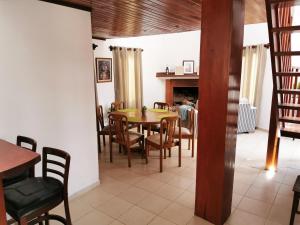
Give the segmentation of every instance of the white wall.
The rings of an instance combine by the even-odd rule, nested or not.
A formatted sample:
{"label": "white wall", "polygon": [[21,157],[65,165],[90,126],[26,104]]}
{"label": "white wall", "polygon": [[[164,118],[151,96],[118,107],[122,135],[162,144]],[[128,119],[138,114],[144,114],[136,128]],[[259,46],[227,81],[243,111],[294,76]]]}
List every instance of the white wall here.
{"label": "white wall", "polygon": [[[176,65],[181,65],[183,60],[190,59],[195,61],[195,67],[198,67],[199,63],[200,43],[200,31],[192,31],[194,32],[189,32],[173,34],[148,36],[132,38],[110,39],[105,41],[93,40],[98,46],[95,52],[95,57],[112,57],[112,53],[108,50],[110,45],[129,47],[136,47],[144,49],[143,56],[143,76],[144,98],[144,104],[149,107],[151,107],[154,101],[165,100],[165,83],[163,80],[156,78],[156,72],[160,72],[165,70],[166,65],[170,66],[172,71]],[[259,118],[258,127],[264,129],[268,129],[271,103],[270,97],[272,93],[272,82],[270,56],[268,52],[267,64],[263,88],[263,92]],[[264,44],[269,43],[268,36],[267,24],[263,24],[245,25],[244,46],[251,45]],[[113,100],[114,102],[114,88],[113,81],[109,83],[102,83],[98,84],[99,103],[103,105],[105,110],[107,110]]]}
{"label": "white wall", "polygon": [[[91,28],[90,13],[35,0],[11,0],[7,1],[0,1],[0,25],[1,29],[0,42],[0,100],[1,104],[0,117],[0,138],[14,143],[17,135],[26,135],[37,140],[39,153],[44,145],[64,149],[71,154],[70,187],[68,191],[72,194],[98,182],[98,168],[95,119],[93,75],[93,56],[91,44]],[[40,164],[37,169],[40,175]]]}
{"label": "white wall", "polygon": [[[112,53],[108,50],[110,45],[117,46],[132,47],[145,49],[142,54],[143,72],[143,92],[144,97],[143,102],[148,107],[152,107],[154,101],[165,101],[165,81],[161,79],[156,78],[156,73],[165,71],[167,64],[173,72],[176,66],[181,65],[183,60],[195,60],[195,71],[199,64],[200,38],[200,31],[194,31],[192,32],[188,32],[172,34],[158,35],[130,38],[110,39],[105,41],[93,40],[98,46],[95,52],[95,57],[112,57]],[[113,81],[109,83],[102,83],[98,84],[99,103],[103,105],[104,109],[107,110],[113,100],[114,102],[114,88]]]}

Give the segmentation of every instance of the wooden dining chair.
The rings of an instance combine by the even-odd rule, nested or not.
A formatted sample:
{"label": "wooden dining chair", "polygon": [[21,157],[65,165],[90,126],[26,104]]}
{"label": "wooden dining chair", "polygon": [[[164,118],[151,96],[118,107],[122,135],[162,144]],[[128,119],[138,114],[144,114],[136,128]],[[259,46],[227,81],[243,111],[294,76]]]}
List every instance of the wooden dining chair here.
{"label": "wooden dining chair", "polygon": [[117,111],[118,110],[125,109],[126,105],[125,107],[125,102],[123,101],[114,101],[116,102],[112,102],[111,105],[111,112]]}
{"label": "wooden dining chair", "polygon": [[103,109],[102,105],[99,105],[97,108],[97,119],[99,124],[97,132],[98,135],[97,135],[99,146],[99,152],[101,152],[101,135],[103,139],[103,145],[106,146],[105,136],[110,134],[109,125],[106,125],[105,127],[104,122]]}
{"label": "wooden dining chair", "polygon": [[[160,150],[160,172],[164,171],[163,170],[163,157],[166,158],[166,150],[169,149],[171,150],[173,147],[178,146],[179,153],[178,154],[178,166],[181,167],[181,131],[180,118],[176,116],[172,116],[174,117],[166,117],[161,119],[160,124],[160,133],[151,135],[146,138],[146,157],[148,163],[148,158],[151,145],[155,150]],[[175,139],[174,136],[175,130],[178,123],[179,131],[179,139]]]}
{"label": "wooden dining chair", "polygon": [[[3,186],[7,186],[12,184],[23,180],[29,177],[34,177],[35,175],[35,168],[33,165],[32,167],[28,169],[28,170],[14,176],[7,178],[6,177],[3,181]],[[35,140],[31,138],[23,136],[17,136],[17,139],[16,144],[19,146],[31,151],[36,152],[37,144]]]}
{"label": "wooden dining chair", "polygon": [[[110,142],[109,140],[110,146],[110,162],[114,161],[113,160],[112,148],[112,144],[113,142],[118,143],[120,147],[121,146],[127,151],[128,159],[128,167],[131,167],[131,147],[136,144],[138,143],[142,151],[142,154],[147,155],[145,154],[144,141],[144,135],[136,132],[129,131],[128,126],[128,118],[124,115],[114,114],[110,114],[109,117],[110,137],[109,135]],[[115,131],[115,133],[112,132]]]}
{"label": "wooden dining chair", "polygon": [[[43,166],[43,173],[42,177],[29,178],[14,184],[8,186],[4,189],[5,195],[5,202],[7,213],[16,221],[21,225],[26,224],[37,224],[35,223],[43,224],[43,220],[48,225],[50,220],[56,220],[66,225],[72,225],[69,208],[68,195],[68,184],[70,161],[70,155],[64,151],[57,149],[47,147],[43,147],[43,154],[42,162]],[[65,214],[65,218],[58,215],[49,215],[49,211],[53,209],[63,202],[64,204]]]}
{"label": "wooden dining chair", "polygon": [[[160,109],[169,110],[169,108],[170,108],[168,103],[162,102],[154,102],[153,107],[153,109]],[[160,131],[160,125],[158,124],[152,124],[150,128],[150,131],[152,131],[154,135],[154,131],[155,132],[159,133]],[[142,128],[142,132],[144,135],[144,131],[149,129],[147,125],[143,125]]]}
{"label": "wooden dining chair", "polygon": [[[188,139],[188,149],[191,149],[192,151],[192,157],[194,157],[194,151],[195,133],[195,111],[196,110],[192,109],[188,111],[188,116],[187,114],[188,122],[187,127],[181,127],[181,139]],[[179,137],[179,127],[177,127],[175,131],[174,138],[178,139]],[[169,157],[171,157],[171,153],[169,150]],[[191,142],[192,144],[192,150],[191,147]]]}

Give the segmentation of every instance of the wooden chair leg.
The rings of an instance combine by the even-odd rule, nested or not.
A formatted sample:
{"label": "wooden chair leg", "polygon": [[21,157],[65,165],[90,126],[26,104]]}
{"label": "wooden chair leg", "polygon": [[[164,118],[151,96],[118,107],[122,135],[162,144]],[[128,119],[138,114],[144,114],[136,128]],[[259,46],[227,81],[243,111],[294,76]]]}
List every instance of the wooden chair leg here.
{"label": "wooden chair leg", "polygon": [[149,146],[147,142],[147,139],[145,142],[145,154],[146,160],[146,164],[148,164],[148,159],[149,151],[148,147],[149,149]]}
{"label": "wooden chair leg", "polygon": [[66,219],[67,225],[72,225],[72,223],[70,214],[69,203],[67,195],[64,200],[64,206]]}
{"label": "wooden chair leg", "polygon": [[99,134],[97,134],[97,138],[98,148],[98,152],[101,153],[101,139]]}
{"label": "wooden chair leg", "polygon": [[[49,220],[47,218],[45,221],[45,225],[49,225]],[[45,213],[46,216],[49,216],[49,213]],[[43,225],[43,223],[39,223],[39,225]]]}
{"label": "wooden chair leg", "polygon": [[294,224],[295,214],[296,214],[298,209],[299,201],[298,197],[296,193],[294,193],[293,203],[292,208],[290,220],[290,223],[288,224],[292,225]]}
{"label": "wooden chair leg", "polygon": [[164,149],[160,148],[160,172],[164,171],[163,170],[163,150]]}
{"label": "wooden chair leg", "polygon": [[105,135],[102,135],[103,139],[103,145],[106,146]]}
{"label": "wooden chair leg", "polygon": [[164,159],[166,159],[166,153],[167,155],[166,149],[165,147],[164,150]]}
{"label": "wooden chair leg", "polygon": [[110,139],[109,143],[110,153],[110,162],[112,163],[113,162],[112,149],[112,142]]}
{"label": "wooden chair leg", "polygon": [[130,169],[131,165],[131,152],[130,147],[127,146],[126,149],[127,149],[128,161],[128,166]]}
{"label": "wooden chair leg", "polygon": [[171,148],[168,148],[169,153],[169,157],[171,157]]}
{"label": "wooden chair leg", "polygon": [[192,157],[194,157],[194,150],[195,146],[194,142],[195,140],[193,136],[192,141]]}
{"label": "wooden chair leg", "polygon": [[178,157],[178,161],[179,165],[177,166],[181,167],[181,143],[179,146],[179,150],[178,148],[179,152]]}
{"label": "wooden chair leg", "polygon": [[191,148],[190,149],[191,139],[189,137],[188,142],[188,147],[189,151]]}

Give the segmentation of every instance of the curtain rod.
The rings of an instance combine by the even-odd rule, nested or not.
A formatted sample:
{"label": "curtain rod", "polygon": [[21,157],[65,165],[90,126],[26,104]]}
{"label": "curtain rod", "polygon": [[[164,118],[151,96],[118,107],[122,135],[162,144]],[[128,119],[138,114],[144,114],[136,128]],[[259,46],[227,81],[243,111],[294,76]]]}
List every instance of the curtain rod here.
{"label": "curtain rod", "polygon": [[[120,51],[123,47],[124,48],[126,47],[109,46],[110,51],[112,51],[117,48],[120,48]],[[125,48],[128,50],[132,50],[135,51],[139,48]],[[140,50],[143,51],[143,49]]]}

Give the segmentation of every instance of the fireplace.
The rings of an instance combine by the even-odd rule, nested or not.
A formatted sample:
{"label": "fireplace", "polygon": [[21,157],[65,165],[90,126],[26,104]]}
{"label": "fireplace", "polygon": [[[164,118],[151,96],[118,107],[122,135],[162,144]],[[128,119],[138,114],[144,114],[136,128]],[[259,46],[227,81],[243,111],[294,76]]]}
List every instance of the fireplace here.
{"label": "fireplace", "polygon": [[198,96],[199,91],[198,90],[198,79],[168,79],[170,80],[166,80],[166,102],[170,105],[180,105],[182,101],[182,100],[186,99],[194,103],[196,103]]}

